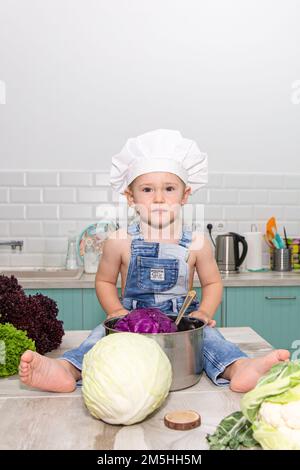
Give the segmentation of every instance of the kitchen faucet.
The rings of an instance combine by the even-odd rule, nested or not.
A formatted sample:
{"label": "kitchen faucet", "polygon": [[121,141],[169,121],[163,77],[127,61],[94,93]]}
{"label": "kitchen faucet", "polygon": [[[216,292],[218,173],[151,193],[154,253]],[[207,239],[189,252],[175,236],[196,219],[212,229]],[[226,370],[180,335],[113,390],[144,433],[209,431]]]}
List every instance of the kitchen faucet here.
{"label": "kitchen faucet", "polygon": [[20,252],[21,251],[23,246],[23,240],[12,240],[10,241],[0,241],[0,246],[12,246],[10,247],[14,250],[17,248],[15,247],[19,247]]}

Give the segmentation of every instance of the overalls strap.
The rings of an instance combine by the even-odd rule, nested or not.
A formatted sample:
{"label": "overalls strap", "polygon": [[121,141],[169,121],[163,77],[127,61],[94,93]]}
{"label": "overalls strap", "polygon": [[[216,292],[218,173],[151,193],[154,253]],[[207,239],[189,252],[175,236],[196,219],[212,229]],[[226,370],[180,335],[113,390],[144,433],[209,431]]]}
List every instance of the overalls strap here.
{"label": "overalls strap", "polygon": [[[182,237],[181,238],[178,243],[181,246],[188,248],[191,243],[192,239],[192,231],[187,229],[188,228],[183,227]],[[141,232],[140,227],[138,223],[134,223],[134,224],[128,226],[128,233],[132,236],[133,240],[144,240],[144,239]]]}
{"label": "overalls strap", "polygon": [[178,244],[186,248],[190,248],[189,247],[192,241],[192,231],[187,229],[188,228],[183,227],[183,230],[181,239],[180,239]]}
{"label": "overalls strap", "polygon": [[127,229],[128,234],[130,234],[131,235],[133,240],[144,240],[141,232],[139,224],[135,223],[130,225],[129,225]]}

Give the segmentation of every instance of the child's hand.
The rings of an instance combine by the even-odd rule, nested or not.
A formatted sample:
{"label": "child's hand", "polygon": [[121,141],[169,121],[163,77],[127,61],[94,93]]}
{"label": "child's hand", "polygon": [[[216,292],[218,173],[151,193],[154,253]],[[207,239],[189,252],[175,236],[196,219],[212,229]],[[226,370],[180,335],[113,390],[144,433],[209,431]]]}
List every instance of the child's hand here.
{"label": "child's hand", "polygon": [[210,318],[208,314],[205,311],[201,310],[191,312],[188,316],[190,316],[204,321],[208,324],[206,325],[213,328],[216,326],[216,321]]}
{"label": "child's hand", "polygon": [[123,308],[122,308],[120,309],[119,309],[115,311],[110,314],[107,315],[107,319],[112,319],[112,318],[124,316],[128,314],[130,312]]}

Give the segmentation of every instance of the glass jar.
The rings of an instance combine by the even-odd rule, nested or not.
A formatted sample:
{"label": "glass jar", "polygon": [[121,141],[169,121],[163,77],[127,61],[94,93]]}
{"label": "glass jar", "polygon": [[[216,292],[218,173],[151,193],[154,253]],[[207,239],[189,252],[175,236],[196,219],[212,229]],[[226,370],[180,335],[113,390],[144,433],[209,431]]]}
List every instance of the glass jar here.
{"label": "glass jar", "polygon": [[99,253],[96,249],[95,251],[93,240],[89,239],[87,239],[85,243],[84,254],[84,271],[87,273],[96,273],[98,268],[99,260]]}
{"label": "glass jar", "polygon": [[69,270],[78,268],[77,255],[77,244],[76,235],[69,235],[68,242],[67,254],[66,259],[65,268]]}

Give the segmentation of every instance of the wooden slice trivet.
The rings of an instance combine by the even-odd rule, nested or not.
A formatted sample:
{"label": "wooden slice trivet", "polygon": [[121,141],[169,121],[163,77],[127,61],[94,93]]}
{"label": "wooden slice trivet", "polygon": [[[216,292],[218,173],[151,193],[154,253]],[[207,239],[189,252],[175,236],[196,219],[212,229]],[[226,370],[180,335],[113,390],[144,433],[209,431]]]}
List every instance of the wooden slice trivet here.
{"label": "wooden slice trivet", "polygon": [[201,420],[200,416],[197,412],[190,410],[179,410],[167,413],[164,417],[164,424],[168,427],[172,429],[179,430],[189,430],[197,427],[201,425]]}

